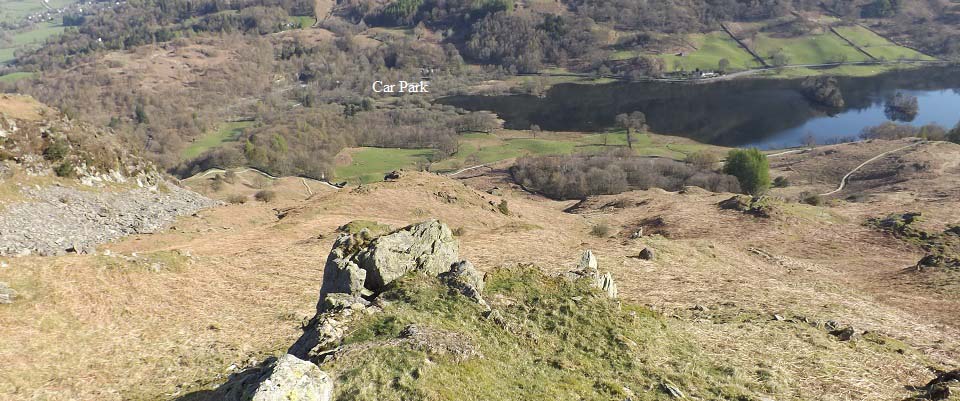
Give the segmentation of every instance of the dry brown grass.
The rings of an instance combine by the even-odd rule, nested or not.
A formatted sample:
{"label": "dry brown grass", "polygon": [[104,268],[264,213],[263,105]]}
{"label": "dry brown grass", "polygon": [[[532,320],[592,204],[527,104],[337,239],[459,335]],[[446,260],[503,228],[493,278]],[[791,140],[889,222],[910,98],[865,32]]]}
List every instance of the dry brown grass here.
{"label": "dry brown grass", "polygon": [[32,121],[36,121],[41,119],[43,113],[49,112],[48,108],[31,97],[23,95],[5,94],[0,95],[0,114],[10,118],[27,120]]}
{"label": "dry brown grass", "polygon": [[[101,256],[14,259],[8,269],[0,269],[0,281],[7,281],[26,298],[0,310],[0,360],[11,361],[0,373],[0,394],[25,399],[157,399],[208,386],[222,379],[227,367],[281,351],[298,336],[297,324],[312,313],[321,279],[322,264],[338,226],[359,218],[397,226],[434,217],[467,232],[460,238],[462,255],[482,269],[531,261],[550,273],[571,270],[583,248],[597,252],[602,269],[612,271],[624,298],[650,305],[673,319],[682,332],[735,374],[768,387],[773,399],[901,399],[911,394],[902,386],[930,380],[926,365],[960,365],[959,301],[938,298],[905,280],[890,280],[920,256],[917,250],[860,226],[860,215],[882,212],[857,203],[835,207],[788,206],[776,218],[762,219],[719,209],[715,204],[730,195],[693,192],[684,195],[655,190],[599,198],[585,204],[578,215],[561,212],[574,202],[557,202],[522,193],[494,177],[469,180],[483,186],[497,185],[505,191],[503,198],[477,191],[458,181],[424,173],[409,173],[399,181],[319,193],[309,199],[282,197],[274,204],[253,203],[220,207],[181,220],[165,232],[126,239],[107,248],[124,255],[180,251],[193,255],[176,268],[154,271],[140,267],[113,267]],[[772,315],[838,321],[906,343],[904,355],[864,339],[844,344],[805,323],[772,321]],[[666,235],[630,240],[628,227],[650,217],[663,217]],[[612,239],[590,236],[590,226],[604,220],[620,233]],[[658,252],[654,262],[634,258],[644,246]],[[509,199],[510,217],[495,210],[501,198]],[[599,208],[618,199],[632,200],[623,208]],[[277,222],[273,208],[291,209]],[[690,311],[694,305],[704,305],[708,311]]]}

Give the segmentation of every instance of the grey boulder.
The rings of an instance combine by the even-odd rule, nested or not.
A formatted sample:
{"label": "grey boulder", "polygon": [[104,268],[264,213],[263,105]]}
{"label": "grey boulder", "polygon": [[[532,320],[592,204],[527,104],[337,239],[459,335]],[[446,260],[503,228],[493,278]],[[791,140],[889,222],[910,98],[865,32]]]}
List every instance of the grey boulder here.
{"label": "grey boulder", "polygon": [[313,363],[301,360],[290,354],[286,354],[277,360],[270,371],[256,387],[254,391],[249,396],[249,401],[328,401],[332,399],[333,393],[333,382],[329,375],[321,370]]}

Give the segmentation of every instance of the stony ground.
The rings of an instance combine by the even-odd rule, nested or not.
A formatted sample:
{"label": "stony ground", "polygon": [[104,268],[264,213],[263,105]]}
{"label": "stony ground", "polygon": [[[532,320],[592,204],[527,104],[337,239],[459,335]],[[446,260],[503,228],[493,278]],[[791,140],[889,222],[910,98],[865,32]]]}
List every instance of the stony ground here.
{"label": "stony ground", "polygon": [[[717,203],[731,196],[692,189],[681,194],[652,190],[598,198],[580,204],[547,200],[512,187],[497,170],[476,178],[456,180],[429,174],[408,174],[399,181],[336,190],[321,187],[306,201],[303,194],[262,202],[222,206],[178,219],[172,227],[150,235],[135,235],[103,247],[98,254],[1,259],[0,279],[18,293],[12,305],[0,305],[0,344],[0,394],[22,399],[172,399],[219,384],[229,373],[284,351],[301,334],[300,325],[313,314],[325,259],[339,226],[357,219],[378,221],[398,227],[432,218],[443,220],[459,234],[461,255],[482,270],[531,262],[550,273],[570,271],[585,248],[597,253],[602,269],[612,272],[622,298],[648,306],[667,317],[667,324],[742,382],[763,388],[772,400],[899,400],[916,395],[909,386],[922,386],[935,377],[932,369],[956,369],[960,364],[960,305],[954,272],[912,270],[923,251],[863,225],[864,218],[917,209],[945,224],[957,222],[958,199],[927,196],[956,187],[959,181],[948,154],[958,148],[933,144],[884,163],[930,162],[927,177],[856,190],[866,201],[844,200],[853,193],[842,193],[822,206],[778,202],[771,217],[763,218],[717,207]],[[791,177],[796,185],[773,192],[786,195],[830,187],[829,179],[846,173],[822,160],[808,160],[826,178],[810,184]],[[866,160],[885,149],[860,150],[860,145],[838,145],[828,157]],[[854,327],[855,339],[845,342],[830,333],[832,327]],[[644,247],[655,251],[652,261],[637,257]],[[496,207],[506,199],[508,214]],[[896,148],[897,142],[876,146]],[[643,226],[644,236],[632,238]]]}
{"label": "stony ground", "polygon": [[68,252],[81,253],[93,253],[98,245],[132,234],[151,233],[160,230],[179,216],[192,214],[198,210],[214,206],[218,203],[191,191],[183,189],[171,184],[162,184],[157,187],[115,191],[87,191],[61,186],[37,187],[22,187],[20,191],[24,201],[6,205],[0,212],[0,255],[61,255]]}

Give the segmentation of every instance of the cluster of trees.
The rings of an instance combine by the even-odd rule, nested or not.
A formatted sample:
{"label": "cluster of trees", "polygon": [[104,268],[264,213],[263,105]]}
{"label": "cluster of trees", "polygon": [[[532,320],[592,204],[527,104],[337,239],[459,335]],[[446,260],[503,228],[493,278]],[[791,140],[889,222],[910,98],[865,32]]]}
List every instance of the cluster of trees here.
{"label": "cluster of trees", "polygon": [[435,148],[434,158],[445,158],[459,150],[456,128],[462,126],[465,117],[448,107],[408,105],[393,109],[359,111],[346,118],[343,112],[347,106],[327,104],[313,108],[267,115],[253,128],[245,131],[238,141],[210,150],[199,157],[179,166],[176,171],[179,175],[186,176],[215,167],[225,168],[243,166],[252,166],[275,175],[294,175],[320,179],[334,179],[334,158],[343,148],[357,146],[403,148]]}
{"label": "cluster of trees", "polygon": [[740,187],[735,177],[670,159],[640,157],[628,149],[622,149],[596,155],[521,157],[510,171],[514,181],[532,191],[538,192],[554,199],[580,199],[594,195],[615,194],[638,189],[660,188],[673,191],[679,190],[686,186],[697,186],[714,192],[739,192]]}
{"label": "cluster of trees", "polygon": [[543,15],[526,12],[498,12],[487,16],[473,25],[471,34],[464,47],[465,56],[483,63],[499,65],[521,73],[537,72],[544,63],[563,63],[568,59],[581,57],[598,50],[599,41],[589,19],[563,16]]}
{"label": "cluster of trees", "polygon": [[874,139],[893,140],[913,137],[937,141],[949,141],[960,144],[960,124],[949,130],[937,124],[929,124],[918,127],[907,124],[902,124],[889,121],[876,126],[864,128],[859,136],[863,139]]}
{"label": "cluster of trees", "polygon": [[18,63],[28,68],[47,69],[53,66],[73,63],[75,56],[87,54],[100,49],[115,50],[168,41],[205,32],[223,33],[244,32],[263,34],[281,31],[290,27],[289,16],[313,16],[313,0],[139,0],[121,3],[114,7],[101,9],[94,13],[70,16],[71,27],[67,28],[62,35],[48,39],[45,45],[38,50],[18,55]]}
{"label": "cluster of trees", "polygon": [[[419,77],[421,66],[435,68],[434,78],[443,81],[445,87],[456,88],[458,82],[484,79],[484,73],[466,75],[461,57],[452,45],[440,47],[408,39],[387,39],[378,47],[356,45],[351,28],[335,26],[339,36],[338,40],[309,41],[298,35],[266,36],[237,33],[179,39],[160,45],[163,52],[206,55],[185,62],[198,65],[199,73],[186,81],[166,80],[156,83],[151,69],[124,68],[124,63],[137,63],[157,49],[145,49],[120,60],[83,56],[76,67],[51,67],[40,79],[19,81],[14,90],[31,94],[73,117],[112,128],[135,148],[163,167],[184,175],[208,166],[254,165],[276,174],[293,174],[329,178],[333,157],[345,146],[384,146],[406,148],[434,148],[440,156],[455,152],[457,132],[493,130],[499,123],[492,115],[481,113],[458,114],[450,106],[432,106],[422,97],[407,97],[378,110],[369,84],[375,80],[394,81]],[[217,129],[224,121],[242,117],[258,121],[245,138],[192,162],[182,163],[181,152],[196,139]],[[431,87],[431,92],[442,93],[443,87]]]}
{"label": "cluster of trees", "polygon": [[840,109],[844,107],[845,103],[841,92],[834,77],[808,77],[801,84],[803,94],[811,101],[816,104],[833,109]]}

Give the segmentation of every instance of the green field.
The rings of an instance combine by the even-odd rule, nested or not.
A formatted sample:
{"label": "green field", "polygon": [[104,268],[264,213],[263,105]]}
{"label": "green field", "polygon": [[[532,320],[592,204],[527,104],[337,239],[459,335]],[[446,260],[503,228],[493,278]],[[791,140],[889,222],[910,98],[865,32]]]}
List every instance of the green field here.
{"label": "green field", "polygon": [[[560,155],[576,153],[595,153],[627,146],[625,132],[593,133],[582,134],[543,132],[533,139],[531,131],[502,131],[495,134],[474,133],[461,135],[459,151],[450,157],[430,164],[430,171],[447,173],[468,167],[530,155]],[[400,169],[414,170],[434,156],[435,151],[430,149],[362,148],[348,151],[351,159],[349,164],[337,167],[335,171],[336,180],[341,181],[369,183],[382,180],[384,174],[390,171]],[[681,160],[689,154],[702,150],[713,149],[723,153],[725,149],[660,135],[636,134],[633,148],[638,155],[667,157]]]}
{"label": "green field", "polygon": [[183,159],[191,159],[198,156],[208,150],[227,142],[235,141],[242,133],[244,129],[249,127],[254,123],[250,121],[242,121],[238,122],[229,122],[225,123],[216,131],[210,132],[194,141],[191,145],[184,149],[181,155]]}
{"label": "green field", "polygon": [[336,181],[360,182],[365,183],[381,181],[385,172],[401,169],[415,170],[418,164],[428,161],[436,151],[432,149],[408,149],[386,148],[361,148],[349,154],[352,159],[349,165],[339,166],[335,169]]}
{"label": "green field", "polygon": [[302,28],[310,28],[316,21],[315,17],[309,16],[290,16],[289,19],[290,23],[295,24],[300,24]]}
{"label": "green field", "polygon": [[834,67],[826,68],[808,68],[804,67],[786,68],[779,71],[775,70],[767,70],[757,75],[761,77],[780,79],[801,78],[811,76],[818,76],[825,75],[834,76],[865,77],[874,76],[879,74],[901,69],[917,68],[917,64],[909,64],[897,65],[893,64],[877,65],[853,65],[847,64]]}
{"label": "green field", "polygon": [[35,73],[29,72],[16,72],[0,76],[0,82],[5,83],[12,83],[17,81],[23,79],[29,78],[35,75]]}
{"label": "green field", "polygon": [[[46,9],[40,0],[0,0],[0,22],[16,22],[31,14],[41,12]],[[49,4],[54,8],[60,8],[78,2],[75,0],[49,0]]]}
{"label": "green field", "polygon": [[879,59],[892,60],[904,59],[911,60],[935,60],[934,58],[921,53],[914,50],[897,45],[869,30],[860,26],[848,26],[835,28],[839,33],[852,42],[856,44],[875,57]]}
{"label": "green field", "polygon": [[667,62],[667,71],[677,71],[682,69],[688,71],[697,69],[710,71],[718,69],[719,60],[726,58],[730,63],[730,71],[744,70],[758,67],[757,63],[750,54],[743,49],[731,38],[725,32],[714,32],[706,34],[698,34],[688,35],[687,40],[698,49],[681,57],[674,54],[661,56]]}
{"label": "green field", "polygon": [[759,55],[769,60],[776,51],[782,49],[789,59],[790,65],[834,63],[842,60],[847,62],[870,61],[868,57],[836,35],[831,33],[790,38],[778,38],[760,32],[750,46]]}
{"label": "green field", "polygon": [[[559,155],[575,153],[597,153],[617,147],[627,146],[626,134],[622,132],[572,134],[542,133],[534,140],[530,131],[506,131],[501,134],[468,134],[461,137],[459,151],[451,157],[432,165],[431,170],[441,172],[451,172],[462,168],[530,155]],[[638,155],[649,156],[658,156],[682,159],[690,153],[709,148],[709,146],[690,142],[675,143],[675,138],[664,137],[645,134],[635,134],[633,148]]]}
{"label": "green field", "polygon": [[15,50],[26,46],[42,44],[47,38],[63,32],[64,28],[59,22],[54,23],[49,23],[41,24],[30,30],[13,35],[12,42],[5,47],[0,48],[0,64],[5,64],[9,63],[15,59],[14,54]]}

